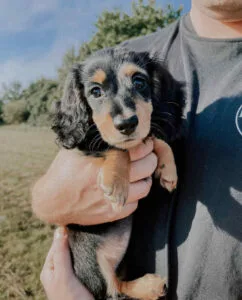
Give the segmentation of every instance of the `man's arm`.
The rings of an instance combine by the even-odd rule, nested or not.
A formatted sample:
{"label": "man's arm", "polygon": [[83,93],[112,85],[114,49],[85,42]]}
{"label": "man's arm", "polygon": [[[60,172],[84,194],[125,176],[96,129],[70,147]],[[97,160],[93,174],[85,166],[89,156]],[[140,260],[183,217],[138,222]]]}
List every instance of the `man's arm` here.
{"label": "man's arm", "polygon": [[152,183],[151,176],[156,168],[157,164],[157,159],[153,152],[153,141],[148,139],[146,143],[138,146],[130,151],[131,164],[130,177],[129,194],[128,199],[123,209],[119,212],[114,211],[110,202],[104,199],[103,192],[97,183],[97,177],[100,169],[97,162],[93,163],[94,159],[100,159],[80,155],[77,151],[63,150],[60,151],[44,176],[39,179],[35,185],[32,192],[32,207],[35,214],[41,219],[47,222],[62,225],[73,223],[77,224],[86,225],[98,224],[112,221],[126,217],[136,210],[138,204],[138,200],[143,198],[149,193]]}

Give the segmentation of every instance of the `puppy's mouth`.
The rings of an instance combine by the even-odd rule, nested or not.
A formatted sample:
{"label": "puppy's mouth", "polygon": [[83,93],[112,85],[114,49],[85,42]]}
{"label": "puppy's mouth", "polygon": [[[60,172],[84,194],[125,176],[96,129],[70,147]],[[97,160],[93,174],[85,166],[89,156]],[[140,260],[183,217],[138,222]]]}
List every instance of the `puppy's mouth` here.
{"label": "puppy's mouth", "polygon": [[118,148],[125,149],[129,149],[138,145],[143,141],[143,137],[142,139],[140,138],[129,138],[122,140],[123,141],[116,142],[114,146],[116,146]]}

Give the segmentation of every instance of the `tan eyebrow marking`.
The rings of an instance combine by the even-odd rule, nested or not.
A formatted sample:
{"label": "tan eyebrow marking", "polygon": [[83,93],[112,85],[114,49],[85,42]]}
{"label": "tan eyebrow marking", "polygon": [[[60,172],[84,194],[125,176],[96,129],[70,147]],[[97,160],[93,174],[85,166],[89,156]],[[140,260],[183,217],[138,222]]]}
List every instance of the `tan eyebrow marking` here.
{"label": "tan eyebrow marking", "polygon": [[146,74],[146,71],[141,68],[140,67],[136,65],[131,63],[126,63],[128,64],[125,64],[120,68],[119,73],[121,76],[127,76],[132,77],[135,73],[139,72],[145,74]]}
{"label": "tan eyebrow marking", "polygon": [[105,72],[101,69],[97,69],[91,79],[93,83],[94,82],[101,84],[105,81],[106,77],[107,77]]}

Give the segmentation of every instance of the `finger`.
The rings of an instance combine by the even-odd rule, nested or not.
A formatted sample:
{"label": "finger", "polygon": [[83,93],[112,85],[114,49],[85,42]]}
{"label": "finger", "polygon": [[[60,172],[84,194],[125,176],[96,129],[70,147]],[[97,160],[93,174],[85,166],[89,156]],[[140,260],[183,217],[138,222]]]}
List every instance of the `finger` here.
{"label": "finger", "polygon": [[110,221],[111,222],[117,220],[122,219],[130,215],[136,210],[138,206],[138,202],[137,201],[133,203],[126,204],[119,213],[115,212],[113,212],[109,219]]}
{"label": "finger", "polygon": [[131,203],[146,197],[149,193],[152,185],[152,178],[150,177],[147,178],[130,184],[129,195],[127,201],[127,203]]}
{"label": "finger", "polygon": [[144,141],[144,142],[139,145],[135,147],[130,149],[129,151],[130,159],[131,161],[135,161],[140,159],[146,156],[153,151],[154,144],[152,138],[149,138]]}
{"label": "finger", "polygon": [[51,277],[53,276],[54,266],[53,258],[54,254],[54,245],[55,247],[54,239],[51,246],[51,248],[50,248],[45,260],[40,276],[40,279],[43,284],[48,281],[50,281]]}
{"label": "finger", "polygon": [[54,250],[53,248],[54,253],[53,258],[54,268],[54,272],[56,276],[63,277],[68,276],[73,273],[73,271],[71,261],[70,252],[69,248],[67,231],[64,227],[60,227],[55,231],[54,242]]}
{"label": "finger", "polygon": [[134,182],[144,179],[151,176],[154,172],[157,166],[157,164],[158,160],[156,155],[153,152],[151,153],[142,159],[131,163],[130,174],[130,181],[131,183]]}

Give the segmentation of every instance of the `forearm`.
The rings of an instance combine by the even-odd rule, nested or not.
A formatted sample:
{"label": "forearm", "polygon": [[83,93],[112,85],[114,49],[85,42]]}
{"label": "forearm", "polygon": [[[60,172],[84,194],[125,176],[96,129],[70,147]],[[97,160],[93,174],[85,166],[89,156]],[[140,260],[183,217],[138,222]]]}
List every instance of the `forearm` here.
{"label": "forearm", "polygon": [[61,150],[56,157],[47,171],[46,174],[39,179],[34,186],[32,192],[32,208],[37,217],[46,222],[62,225],[70,224],[74,222],[80,224],[84,212],[83,205],[85,208],[87,199],[86,194],[86,190],[91,186],[95,185],[97,169],[95,169],[95,166],[88,158],[82,157],[76,152],[68,150]]}
{"label": "forearm", "polygon": [[156,155],[152,153],[153,147],[153,141],[149,140],[146,144],[142,144],[130,152],[131,163],[130,168],[130,175],[129,194],[126,203],[120,212],[115,211],[112,207],[111,201],[106,200],[97,180],[103,160],[103,158],[97,158],[85,156],[73,151],[67,150],[61,150],[44,176],[37,181],[32,191],[32,208],[37,217],[46,222],[62,225],[66,225],[70,223],[84,225],[94,225],[113,221],[126,217],[135,211],[138,204],[138,200],[146,197],[149,192],[152,182],[151,178],[147,180],[153,173],[157,165],[157,160]]}
{"label": "forearm", "polygon": [[34,186],[32,190],[32,209],[36,216],[43,221],[50,223],[64,225],[68,224],[67,219],[66,204],[64,203],[63,199],[58,192],[58,190],[49,183],[48,177],[46,174],[38,180]]}

